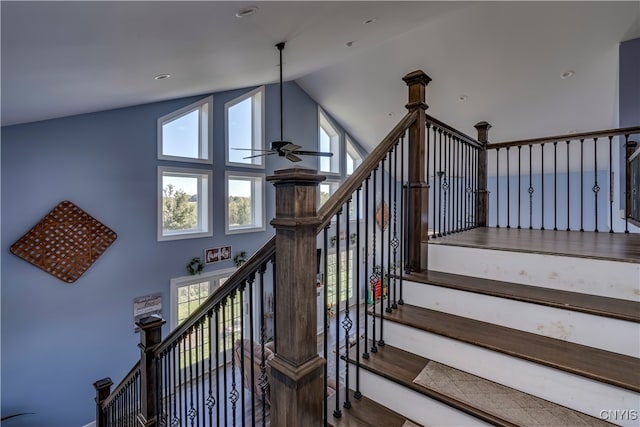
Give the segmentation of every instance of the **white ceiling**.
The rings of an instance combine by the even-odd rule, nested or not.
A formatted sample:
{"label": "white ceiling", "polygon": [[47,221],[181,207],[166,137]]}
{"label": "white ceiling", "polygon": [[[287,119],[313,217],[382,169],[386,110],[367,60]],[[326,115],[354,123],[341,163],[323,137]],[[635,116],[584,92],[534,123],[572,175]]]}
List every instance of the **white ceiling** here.
{"label": "white ceiling", "polygon": [[[373,148],[405,113],[406,87],[401,79],[408,72],[422,68],[433,80],[427,90],[429,113],[473,136],[475,122],[485,120],[494,125],[489,137],[494,141],[617,127],[618,44],[622,41],[640,37],[640,2],[399,2],[395,1],[321,2],[204,2],[1,2],[1,103],[2,125],[16,124],[167,99],[276,82],[278,78],[276,42],[286,41],[284,80],[295,80],[369,150]],[[241,19],[234,16],[240,8],[251,5],[259,7],[256,14]],[[152,78],[160,73],[171,73],[170,79],[157,81]],[[567,70],[575,70],[573,78],[563,80],[559,77]]]}

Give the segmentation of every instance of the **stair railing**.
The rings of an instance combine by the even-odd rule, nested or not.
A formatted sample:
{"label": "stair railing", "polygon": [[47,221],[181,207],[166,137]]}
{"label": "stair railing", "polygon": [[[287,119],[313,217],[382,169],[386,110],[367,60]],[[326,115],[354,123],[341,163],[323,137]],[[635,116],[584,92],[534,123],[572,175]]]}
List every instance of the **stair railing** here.
{"label": "stair railing", "polygon": [[441,152],[427,146],[427,134],[447,138],[451,153],[461,153],[461,161],[446,172],[455,189],[456,201],[450,201],[458,225],[446,228],[445,234],[481,224],[478,206],[483,191],[479,165],[483,145],[424,113],[426,88],[430,80],[421,70],[403,77],[409,89],[408,113],[317,212],[317,187],[324,178],[312,171],[296,169],[278,171],[267,179],[276,186],[276,218],[271,222],[277,233],[165,339],[161,340],[162,319],[150,317],[140,320],[140,361],[111,393],[111,379],[96,381],[96,427],[140,425],[147,426],[326,425],[351,405],[351,398],[361,398],[359,363],[385,345],[384,314],[403,304],[403,274],[426,270],[429,227],[428,161]]}
{"label": "stair railing", "polygon": [[[614,219],[614,191],[618,178],[614,177],[614,167],[619,161],[614,153],[625,152],[624,147],[631,145],[630,136],[640,133],[640,126],[624,128],[487,144],[488,157],[487,170],[494,173],[487,179],[492,213],[487,216],[487,225],[496,227],[563,230],[570,231],[600,231],[606,228],[611,233],[622,230],[615,230]],[[628,213],[623,230],[628,233]],[[627,201],[631,194],[627,190]],[[622,169],[620,176],[626,173]],[[630,178],[630,170],[626,174]]]}

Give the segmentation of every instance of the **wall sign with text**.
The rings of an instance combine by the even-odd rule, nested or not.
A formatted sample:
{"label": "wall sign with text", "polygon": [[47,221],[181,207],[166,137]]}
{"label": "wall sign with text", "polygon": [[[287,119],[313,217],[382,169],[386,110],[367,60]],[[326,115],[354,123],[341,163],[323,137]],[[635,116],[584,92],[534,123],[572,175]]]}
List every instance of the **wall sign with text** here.
{"label": "wall sign with text", "polygon": [[205,264],[209,264],[222,261],[231,260],[231,252],[232,246],[224,246],[220,247],[205,249],[204,254]]}

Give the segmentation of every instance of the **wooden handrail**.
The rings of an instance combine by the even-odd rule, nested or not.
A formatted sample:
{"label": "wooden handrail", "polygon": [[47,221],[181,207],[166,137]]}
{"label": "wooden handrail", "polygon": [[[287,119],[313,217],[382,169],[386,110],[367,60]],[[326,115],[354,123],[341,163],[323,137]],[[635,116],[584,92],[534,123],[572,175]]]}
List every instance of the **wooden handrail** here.
{"label": "wooden handrail", "polygon": [[138,373],[139,375],[140,367],[140,361],[139,359],[127,374],[122,380],[110,393],[108,397],[104,400],[102,404],[103,408],[107,406],[112,401],[117,397],[118,393],[124,389],[135,374]]}
{"label": "wooden handrail", "polygon": [[444,130],[453,136],[456,136],[464,142],[476,148],[482,149],[483,145],[473,138],[455,129],[449,125],[425,113],[426,121],[428,123],[434,124],[438,127]]}
{"label": "wooden handrail", "polygon": [[362,163],[345,182],[341,184],[334,194],[326,201],[318,211],[318,216],[320,220],[320,224],[317,231],[319,232],[330,223],[333,216],[336,215],[357,189],[361,186],[365,179],[369,176],[395,144],[398,140],[415,121],[418,113],[414,110],[406,114],[403,118],[389,133],[382,141],[365,159]]}
{"label": "wooden handrail", "polygon": [[496,143],[490,143],[487,145],[487,149],[500,149],[510,147],[539,144],[551,142],[571,141],[575,140],[624,135],[640,134],[640,126],[634,126],[625,128],[596,131],[577,133],[529,139],[511,141]]}
{"label": "wooden handrail", "polygon": [[169,334],[155,350],[154,354],[158,355],[171,346],[173,342],[186,333],[210,311],[224,299],[228,297],[241,283],[249,278],[263,263],[268,262],[275,252],[275,236],[267,241],[263,246],[230,276],[228,280],[203,302],[185,321],[172,331]]}

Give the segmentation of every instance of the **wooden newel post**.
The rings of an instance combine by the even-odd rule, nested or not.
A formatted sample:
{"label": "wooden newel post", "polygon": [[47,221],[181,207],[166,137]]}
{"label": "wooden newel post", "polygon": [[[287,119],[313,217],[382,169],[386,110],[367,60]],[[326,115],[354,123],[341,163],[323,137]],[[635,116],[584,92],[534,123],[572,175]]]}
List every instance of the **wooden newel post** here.
{"label": "wooden newel post", "polygon": [[489,209],[488,208],[488,185],[487,162],[487,155],[488,133],[491,126],[488,122],[483,121],[474,125],[478,133],[477,140],[483,147],[479,154],[478,163],[478,192],[477,219],[476,217],[477,226],[482,227],[486,227],[488,222]]}
{"label": "wooden newel post", "polygon": [[316,263],[317,229],[320,223],[316,213],[317,187],[325,178],[312,170],[296,168],[277,171],[266,179],[276,187],[276,217],[270,222],[276,230],[276,272],[275,293],[278,297],[276,308],[276,324],[275,357],[268,362],[271,392],[271,425],[277,427],[300,426],[318,426],[322,424],[324,387],[323,378],[325,359],[318,356],[317,339]]}
{"label": "wooden newel post", "polygon": [[408,87],[409,101],[406,107],[409,111],[418,110],[418,119],[409,128],[408,181],[407,207],[408,211],[407,235],[408,245],[407,263],[409,270],[419,272],[427,271],[428,227],[428,191],[429,187],[425,178],[426,166],[426,148],[425,143],[426,123],[425,110],[429,107],[426,103],[426,87],[431,80],[421,69],[408,74],[403,79]]}
{"label": "wooden newel post", "polygon": [[140,365],[140,378],[141,384],[140,396],[141,410],[137,417],[141,426],[148,427],[153,427],[158,426],[157,389],[159,378],[156,377],[158,373],[156,360],[153,353],[155,349],[161,342],[161,329],[165,321],[157,317],[144,317],[135,324],[140,327],[140,342],[139,347],[141,352]]}
{"label": "wooden newel post", "polygon": [[96,427],[106,427],[106,416],[102,406],[104,402],[110,394],[110,388],[113,383],[109,377],[96,381],[93,385],[96,391],[96,395],[95,399],[96,405],[96,419],[95,423]]}

